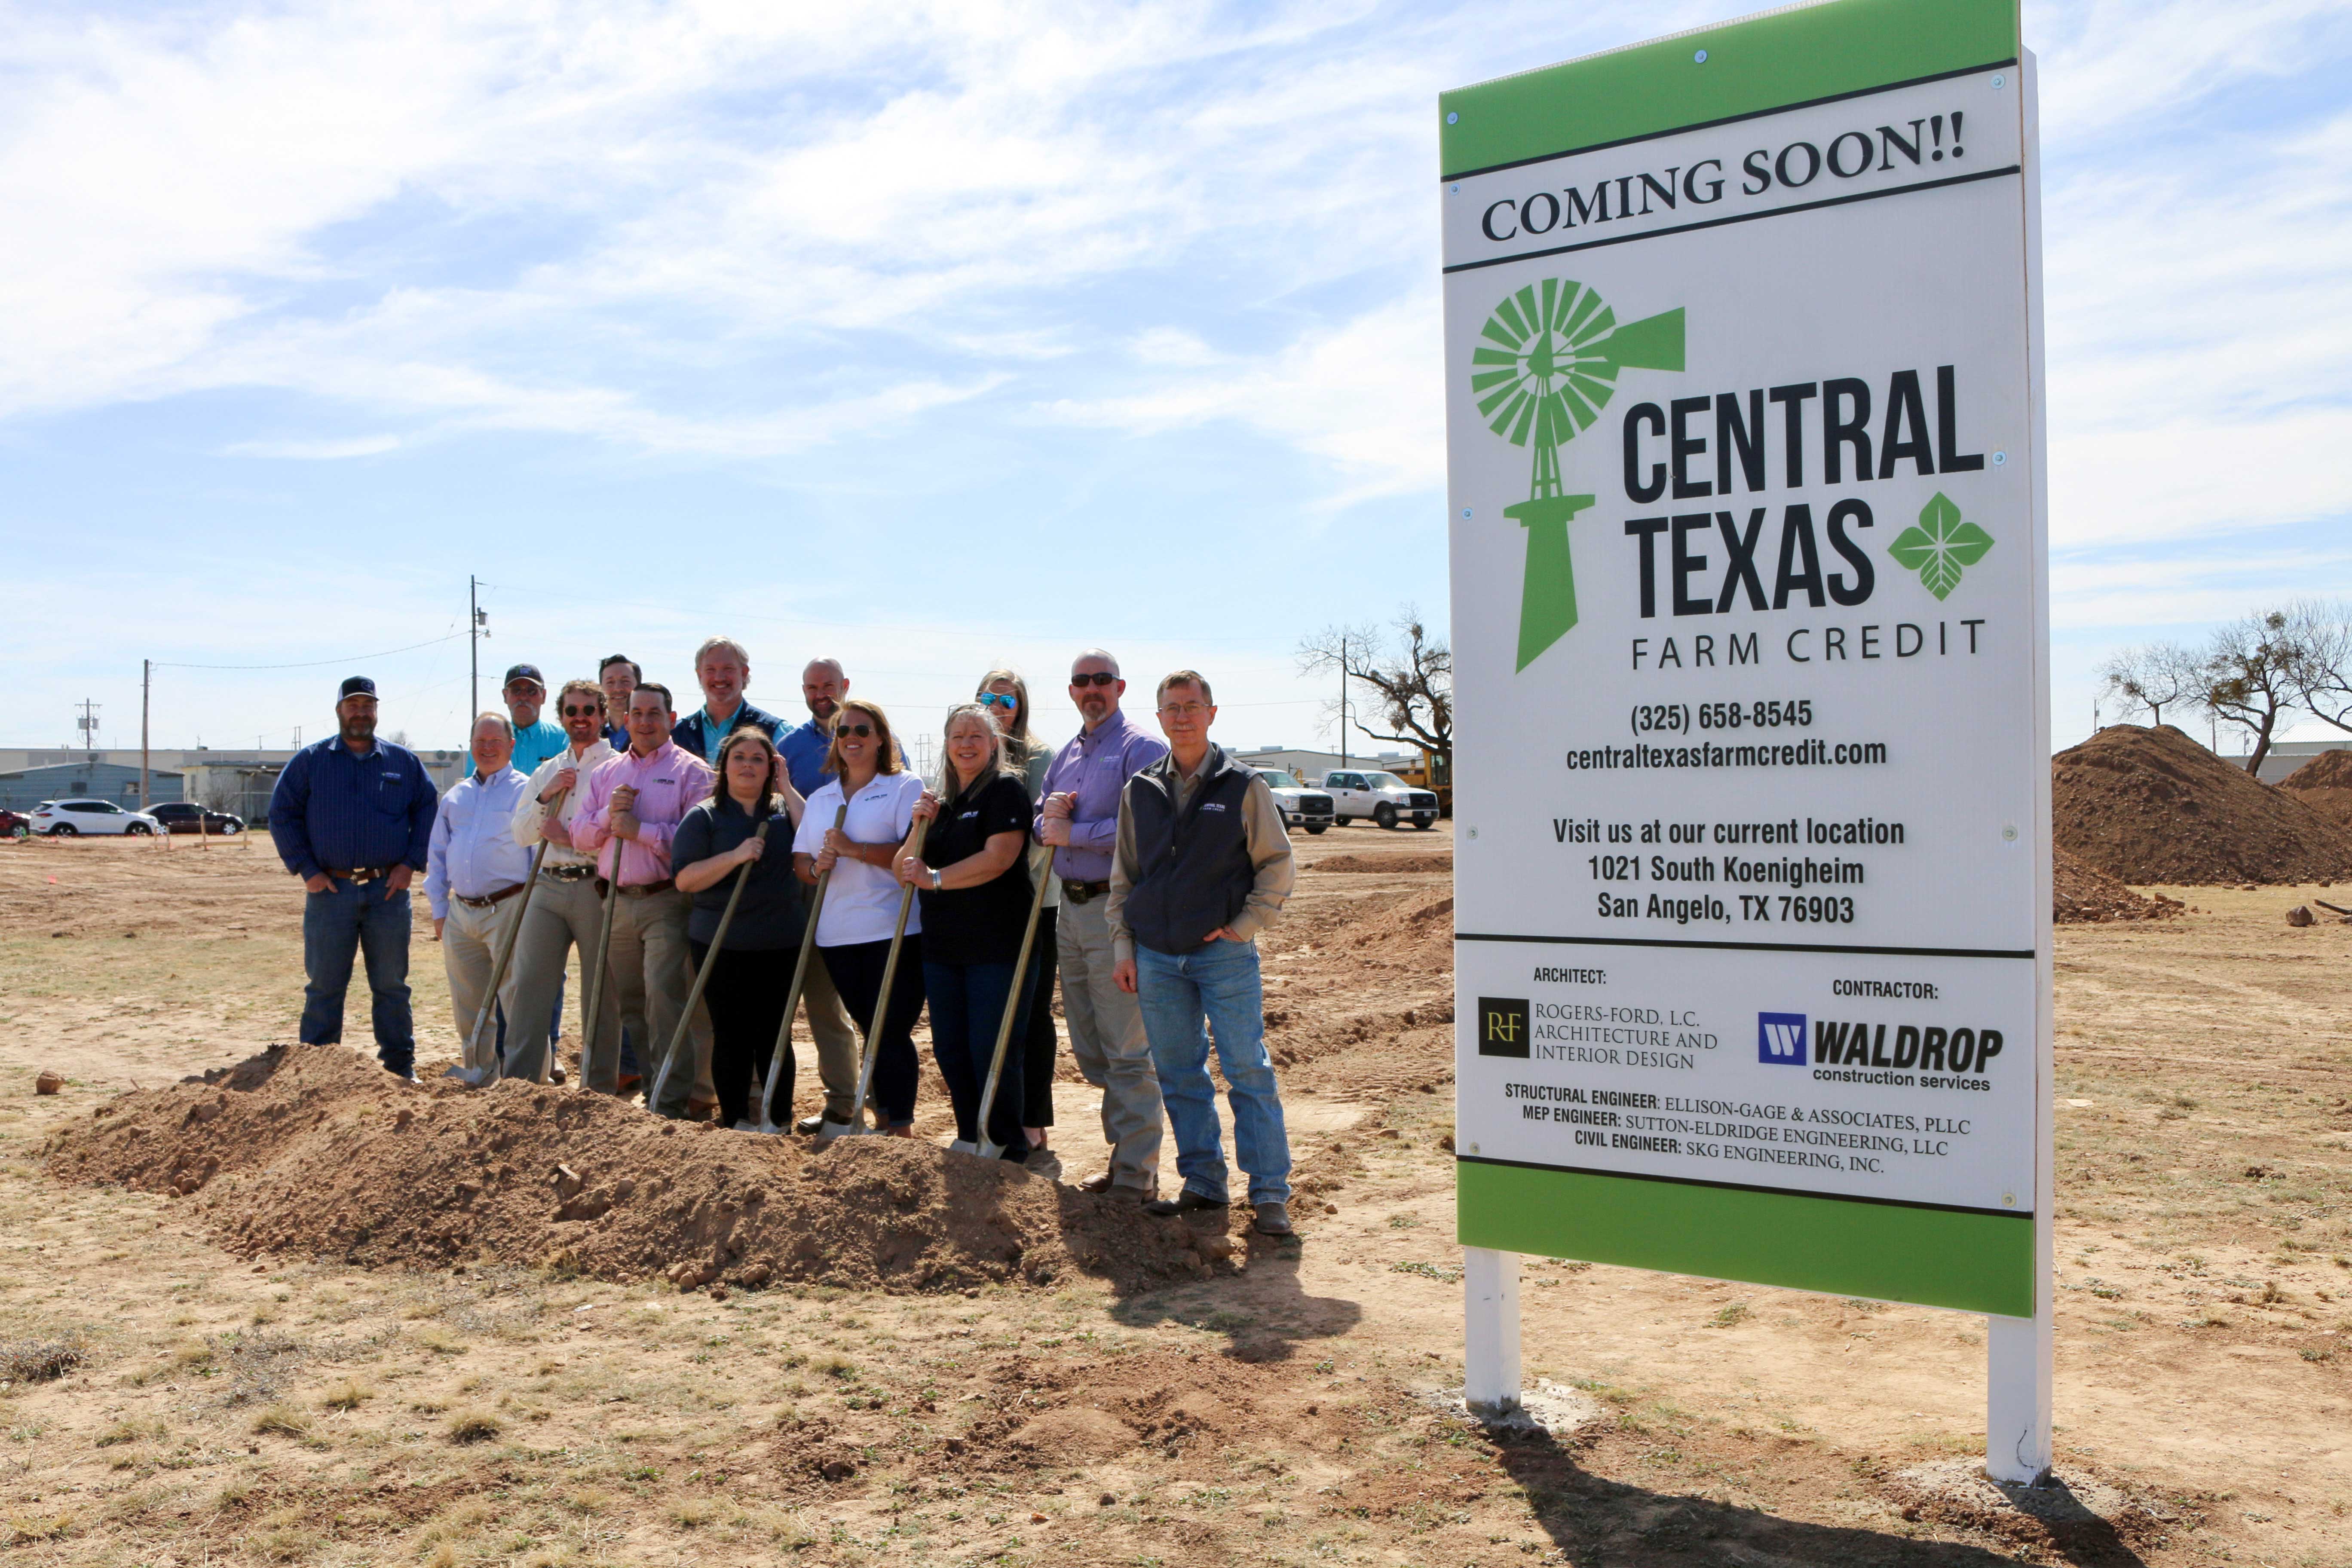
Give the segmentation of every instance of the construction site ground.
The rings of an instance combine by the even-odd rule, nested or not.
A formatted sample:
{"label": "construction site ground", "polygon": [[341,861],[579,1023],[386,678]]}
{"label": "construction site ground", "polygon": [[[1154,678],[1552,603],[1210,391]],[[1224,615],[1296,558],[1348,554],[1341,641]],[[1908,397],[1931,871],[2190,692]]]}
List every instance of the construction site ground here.
{"label": "construction site ground", "polygon": [[[2169,920],[2063,926],[2056,935],[2059,1489],[2008,1495],[1982,1481],[1983,1323],[1955,1314],[1582,1265],[1529,1261],[1523,1291],[1527,1367],[1549,1433],[1496,1436],[1460,1415],[1460,1255],[1452,1238],[1449,831],[1383,833],[1366,826],[1299,840],[1304,871],[1290,916],[1267,945],[1268,1015],[1281,1063],[1302,1185],[1295,1242],[1252,1239],[1236,1226],[1231,1253],[1152,1242],[1095,1267],[1106,1218],[1082,1194],[1013,1191],[1024,1221],[1083,1228],[1094,1251],[1025,1273],[942,1231],[934,1271],[871,1287],[797,1277],[687,1289],[620,1257],[478,1248],[350,1262],[360,1251],[272,1243],[232,1212],[254,1178],[224,1176],[194,1194],[67,1178],[68,1128],[148,1118],[210,1091],[167,1087],[294,1038],[302,896],[265,841],[0,844],[0,1541],[13,1563],[2352,1563],[2352,926],[2283,923],[2325,887],[2158,889],[2191,907]],[[413,1097],[421,1127],[481,1115],[487,1098],[430,1080],[456,1054],[437,950],[421,922],[411,955],[425,1089],[360,1088]],[[1103,1164],[1086,1088],[1066,1072],[1055,1141],[1074,1182]],[[957,1155],[850,1149],[952,1205]],[[731,1131],[688,1135],[752,1167],[818,1157]],[[352,1121],[354,1163],[372,1159],[393,1118]],[[936,1076],[926,1075],[923,1136],[949,1135]],[[373,1194],[371,1202],[446,1207],[446,1192]],[[355,992],[349,1038],[364,1041],[366,997]],[[35,1075],[60,1073],[62,1092],[35,1094]]]}

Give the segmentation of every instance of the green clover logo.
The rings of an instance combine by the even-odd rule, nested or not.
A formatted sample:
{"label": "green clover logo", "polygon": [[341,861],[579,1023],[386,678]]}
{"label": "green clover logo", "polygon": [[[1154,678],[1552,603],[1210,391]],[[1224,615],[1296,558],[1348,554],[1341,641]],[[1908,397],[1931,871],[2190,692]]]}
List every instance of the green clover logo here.
{"label": "green clover logo", "polygon": [[1889,548],[1889,552],[1904,568],[1917,572],[1924,585],[1939,601],[1944,600],[1961,579],[1964,568],[1976,563],[1995,542],[1979,525],[1963,520],[1958,507],[1940,491],[1935,494],[1919,514],[1917,525],[1905,529]]}
{"label": "green clover logo", "polygon": [[1521,671],[1578,622],[1568,524],[1577,512],[1596,503],[1594,496],[1563,494],[1558,448],[1593,423],[1614,393],[1618,374],[1627,367],[1682,372],[1685,362],[1685,321],[1680,308],[1622,326],[1596,292],[1571,279],[1549,279],[1523,287],[1499,302],[1481,331],[1482,343],[1472,354],[1470,385],[1482,417],[1513,446],[1534,447],[1530,497],[1504,511],[1528,530],[1517,659]]}

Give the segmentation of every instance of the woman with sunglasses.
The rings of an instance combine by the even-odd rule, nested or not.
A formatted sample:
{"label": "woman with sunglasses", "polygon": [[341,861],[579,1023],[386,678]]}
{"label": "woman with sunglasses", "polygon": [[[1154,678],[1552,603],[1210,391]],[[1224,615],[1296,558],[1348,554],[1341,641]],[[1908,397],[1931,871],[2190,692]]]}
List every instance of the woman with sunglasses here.
{"label": "woman with sunglasses", "polygon": [[[870,1045],[875,1058],[871,1094],[888,1132],[910,1137],[919,1071],[910,1033],[924,1003],[920,910],[910,910],[887,1005],[879,1008],[881,986],[900,899],[893,861],[912,829],[917,804],[924,793],[919,778],[904,771],[886,715],[877,703],[852,698],[839,706],[824,768],[829,780],[809,795],[793,847],[793,868],[803,883],[813,886],[820,874],[833,872],[816,925],[815,945],[836,990]],[[849,810],[839,830],[832,825],[845,800]]]}
{"label": "woman with sunglasses", "polygon": [[915,813],[927,825],[921,852],[898,861],[899,879],[919,890],[926,931],[924,976],[935,1054],[954,1108],[960,1146],[973,1147],[982,1142],[981,1101],[1001,1026],[1011,1009],[1014,1030],[984,1131],[1008,1160],[1024,1161],[1031,1149],[1023,1129],[1023,1056],[1019,1035],[1025,969],[1016,972],[1034,889],[1024,851],[1030,838],[1030,803],[988,707],[974,702],[950,710],[945,726],[940,795],[925,795]]}
{"label": "woman with sunglasses", "polygon": [[[787,780],[778,786],[774,746],[761,730],[748,724],[729,735],[718,752],[719,790],[688,813],[674,830],[671,852],[675,885],[694,896],[687,934],[697,972],[706,961],[739,878],[743,887],[703,993],[712,1028],[711,1074],[724,1127],[760,1123],[751,1103],[751,1081],[764,1081],[781,1026],[787,987],[779,975],[802,941],[805,916],[802,888],[793,875],[788,845],[806,805]],[[776,1105],[789,1121],[795,1062],[787,1040]]]}
{"label": "woman with sunglasses", "polygon": [[[1024,1131],[1032,1150],[1031,1168],[1058,1177],[1059,1160],[1047,1151],[1055,1114],[1052,1089],[1058,1040],[1052,1012],[1060,889],[1051,869],[1053,851],[1031,836],[1029,875],[1046,879],[1045,901],[1041,910],[1031,960],[1030,995],[1019,1046],[1023,1056]],[[1033,736],[1030,727],[1030,699],[1024,679],[1010,668],[996,668],[983,677],[975,701],[988,708],[1003,733],[1008,763],[1023,775],[1033,811],[1043,799],[1045,776],[1052,759],[1051,751]]]}

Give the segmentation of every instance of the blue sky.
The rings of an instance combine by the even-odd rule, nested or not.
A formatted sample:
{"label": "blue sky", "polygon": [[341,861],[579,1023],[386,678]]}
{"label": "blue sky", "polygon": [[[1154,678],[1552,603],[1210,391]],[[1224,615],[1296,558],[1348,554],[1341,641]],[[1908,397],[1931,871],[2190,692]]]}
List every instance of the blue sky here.
{"label": "blue sky", "polygon": [[[486,669],[526,658],[562,677],[621,649],[677,683],[700,637],[725,629],[752,647],[754,699],[790,707],[803,658],[837,654],[859,688],[927,723],[1000,660],[1042,674],[1048,727],[1065,731],[1056,672],[1078,646],[1111,646],[1137,674],[1195,663],[1217,679],[1228,742],[1303,743],[1328,734],[1322,696],[1293,669],[1300,635],[1418,605],[1442,624],[1445,600],[1433,102],[1439,89],[1727,16],[1720,5],[514,5],[0,6],[0,206],[11,214],[0,351],[0,648],[19,678],[0,744],[59,744],[84,697],[99,700],[106,744],[137,744],[139,664],[295,664],[418,644],[461,629],[468,574],[489,582]],[[2344,4],[2028,5],[2027,39],[2042,58],[2057,741],[2088,730],[2098,658],[2119,644],[2184,636],[2274,599],[2352,588],[2352,12]],[[329,724],[338,664],[310,669],[161,673],[155,743],[282,744]],[[468,706],[463,639],[364,661],[385,692],[385,725],[428,745],[458,743]]]}

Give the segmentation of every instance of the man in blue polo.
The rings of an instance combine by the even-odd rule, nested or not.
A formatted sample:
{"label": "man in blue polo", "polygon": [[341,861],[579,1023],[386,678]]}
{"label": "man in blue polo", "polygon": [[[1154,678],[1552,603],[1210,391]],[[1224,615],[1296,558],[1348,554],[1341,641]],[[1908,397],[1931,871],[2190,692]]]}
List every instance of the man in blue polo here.
{"label": "man in blue polo", "polygon": [[412,878],[426,867],[437,801],[433,784],[413,752],[376,738],[377,696],[373,679],[356,676],[343,680],[337,707],[338,734],[297,752],[277,781],[268,816],[273,840],[285,865],[307,888],[303,926],[307,983],[299,1038],[305,1044],[338,1044],[355,955],[362,955],[373,998],[373,1027],[382,1065],[413,1082],[415,1043],[407,974],[411,917],[408,889]]}
{"label": "man in blue polo", "polygon": [[695,673],[705,697],[703,707],[677,721],[671,736],[672,742],[715,768],[721,745],[733,730],[747,725],[755,726],[774,743],[785,727],[782,719],[750,703],[742,695],[751,675],[747,652],[732,638],[713,636],[698,647],[694,660]]}

